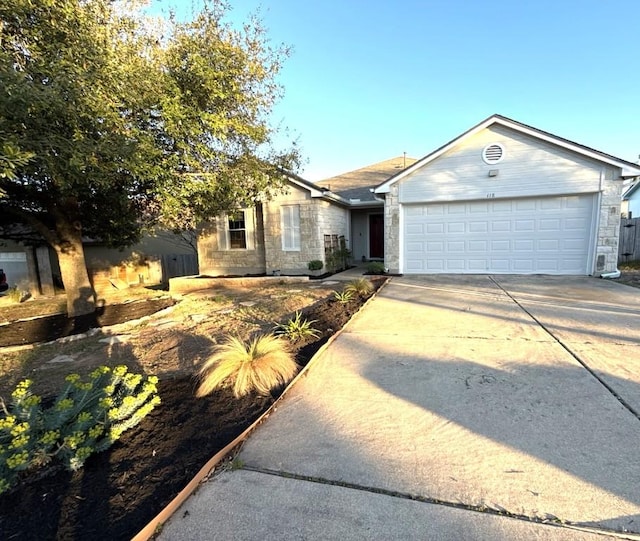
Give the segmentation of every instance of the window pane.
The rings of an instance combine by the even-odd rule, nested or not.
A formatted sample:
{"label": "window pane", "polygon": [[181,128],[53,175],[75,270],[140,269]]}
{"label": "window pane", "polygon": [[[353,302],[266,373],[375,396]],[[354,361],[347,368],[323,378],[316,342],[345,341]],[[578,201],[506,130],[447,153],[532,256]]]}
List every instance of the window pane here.
{"label": "window pane", "polygon": [[244,211],[237,211],[228,215],[229,230],[245,229],[245,222]]}
{"label": "window pane", "polygon": [[236,231],[229,230],[230,248],[233,249],[246,249],[246,236],[244,230],[234,230]]}

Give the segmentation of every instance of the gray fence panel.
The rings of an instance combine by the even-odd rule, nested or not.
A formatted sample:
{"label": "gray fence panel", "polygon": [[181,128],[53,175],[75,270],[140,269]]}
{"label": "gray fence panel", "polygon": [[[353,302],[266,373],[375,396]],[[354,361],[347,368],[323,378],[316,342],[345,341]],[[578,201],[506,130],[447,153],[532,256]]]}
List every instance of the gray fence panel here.
{"label": "gray fence panel", "polygon": [[174,254],[170,255],[161,255],[162,277],[163,282],[168,282],[169,279],[175,277],[196,275],[199,273],[198,266],[198,259],[196,254]]}
{"label": "gray fence panel", "polygon": [[619,250],[619,255],[618,259],[619,263],[624,263],[629,261],[640,260],[640,218],[622,218],[621,220]]}

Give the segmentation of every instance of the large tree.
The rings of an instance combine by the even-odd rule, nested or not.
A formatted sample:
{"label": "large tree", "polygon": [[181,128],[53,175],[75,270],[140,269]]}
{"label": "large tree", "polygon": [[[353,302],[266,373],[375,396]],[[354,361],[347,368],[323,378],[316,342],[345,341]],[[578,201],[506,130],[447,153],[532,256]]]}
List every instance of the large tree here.
{"label": "large tree", "polygon": [[14,153],[0,178],[0,235],[10,239],[18,230],[36,233],[55,249],[59,260],[70,316],[93,312],[96,298],[87,274],[82,243],[82,238],[97,238],[116,248],[136,242],[145,229],[159,224],[175,230],[187,229],[223,210],[264,197],[279,187],[283,171],[294,168],[298,159],[294,148],[280,152],[273,150],[270,114],[281,89],[275,80],[287,50],[270,47],[260,23],[253,18],[239,31],[224,22],[225,8],[219,1],[209,2],[187,24],[170,19],[161,24],[142,15],[136,3],[105,0],[5,0],[0,6],[0,145]]}

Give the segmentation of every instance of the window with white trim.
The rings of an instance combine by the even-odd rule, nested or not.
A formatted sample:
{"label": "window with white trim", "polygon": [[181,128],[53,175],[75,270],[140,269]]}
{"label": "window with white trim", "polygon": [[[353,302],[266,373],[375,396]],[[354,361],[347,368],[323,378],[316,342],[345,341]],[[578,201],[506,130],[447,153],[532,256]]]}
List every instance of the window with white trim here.
{"label": "window with white trim", "polygon": [[239,250],[255,250],[255,211],[252,207],[244,209],[239,209],[218,215],[215,220],[217,232],[218,244],[218,250],[222,251]]}
{"label": "window with white trim", "polygon": [[281,219],[282,247],[283,251],[301,251],[300,228],[300,205],[287,205],[285,206],[281,206]]}
{"label": "window with white trim", "polygon": [[237,210],[227,215],[228,223],[228,238],[229,240],[228,245],[229,249],[247,249],[247,232],[245,216],[245,211],[241,210]]}

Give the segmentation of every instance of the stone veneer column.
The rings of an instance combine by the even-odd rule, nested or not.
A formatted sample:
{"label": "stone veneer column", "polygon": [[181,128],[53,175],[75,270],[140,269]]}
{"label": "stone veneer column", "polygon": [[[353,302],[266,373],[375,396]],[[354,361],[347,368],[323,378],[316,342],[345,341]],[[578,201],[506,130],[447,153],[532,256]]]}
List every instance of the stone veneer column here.
{"label": "stone veneer column", "polygon": [[384,243],[385,265],[391,273],[398,273],[400,269],[400,240],[401,236],[400,225],[400,212],[398,194],[398,184],[393,184],[390,189],[390,192],[385,195],[384,222],[385,231],[384,232]]}
{"label": "stone veneer column", "polygon": [[599,219],[599,228],[597,234],[596,260],[594,274],[597,276],[604,273],[613,272],[617,269],[620,222],[620,212],[622,185],[622,181],[615,181],[611,180],[612,172],[607,171],[606,178],[603,182],[601,196],[600,212]]}

